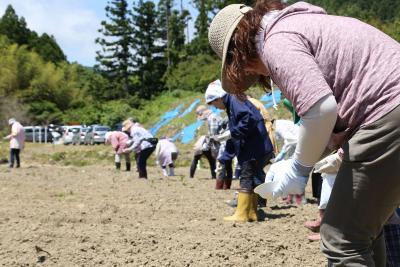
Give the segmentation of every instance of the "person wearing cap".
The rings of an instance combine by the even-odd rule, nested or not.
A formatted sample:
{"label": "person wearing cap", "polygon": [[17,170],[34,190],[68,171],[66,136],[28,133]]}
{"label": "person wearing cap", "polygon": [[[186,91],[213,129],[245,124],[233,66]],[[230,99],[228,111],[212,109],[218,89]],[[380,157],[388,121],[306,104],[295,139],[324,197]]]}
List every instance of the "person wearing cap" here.
{"label": "person wearing cap", "polygon": [[121,157],[123,156],[125,159],[126,167],[126,171],[130,171],[131,169],[131,165],[130,152],[124,152],[124,149],[129,146],[128,145],[130,140],[127,134],[121,131],[110,131],[112,132],[107,132],[105,135],[105,143],[107,144],[111,144],[115,154],[114,159],[115,157],[115,165],[117,170],[120,170],[121,166]]}
{"label": "person wearing cap", "polygon": [[10,151],[9,168],[13,168],[16,160],[16,168],[20,168],[20,151],[24,148],[25,138],[25,134],[23,126],[14,118],[9,118],[8,123],[11,127],[11,133],[3,139],[9,140],[10,142]]}
{"label": "person wearing cap", "polygon": [[205,156],[208,162],[210,167],[211,179],[216,179],[216,163],[215,154],[216,154],[214,150],[210,145],[210,140],[209,136],[203,135],[201,135],[197,140],[194,145],[193,147],[194,153],[193,158],[191,163],[189,177],[193,179],[199,162],[202,157]]}
{"label": "person wearing cap", "polygon": [[263,182],[265,175],[263,169],[267,163],[272,158],[273,152],[273,148],[264,124],[264,120],[257,108],[246,98],[240,99],[224,91],[219,80],[209,84],[205,93],[205,99],[207,104],[212,105],[217,108],[226,111],[229,121],[228,123],[231,137],[239,165],[241,166],[240,185],[240,191],[238,195],[238,203],[234,215],[228,217],[224,217],[224,221],[237,221],[242,222],[253,221],[257,221],[257,212],[258,196],[252,191],[255,187]]}
{"label": "person wearing cap", "polygon": [[125,152],[130,152],[135,151],[133,152],[137,155],[136,159],[137,163],[137,167],[139,174],[139,178],[147,179],[147,160],[156,148],[156,143],[152,143],[155,139],[151,133],[142,127],[139,123],[135,123],[130,120],[123,121],[123,126],[122,131],[128,131],[132,140],[132,144],[128,147],[122,150]]}
{"label": "person wearing cap", "polygon": [[233,177],[233,171],[232,167],[233,161],[236,156],[229,129],[229,119],[225,117],[222,121],[220,130],[218,134],[211,137],[214,141],[218,142],[220,145],[217,157],[217,165],[216,174],[217,172],[216,189],[220,191],[221,189],[226,190],[230,189]]}
{"label": "person wearing cap", "polygon": [[219,11],[209,26],[209,41],[212,48],[222,60],[222,87],[230,93],[240,94],[257,82],[265,88],[270,88],[271,81],[277,85],[285,97],[292,103],[301,119],[298,143],[295,154],[287,169],[274,179],[279,183],[274,189],[273,196],[278,197],[303,192],[312,167],[320,158],[327,146],[332,150],[343,147],[344,155],[321,226],[321,249],[331,266],[385,266],[384,241],[381,233],[384,224],[400,202],[400,67],[400,44],[374,27],[352,18],[328,15],[322,8],[303,2],[286,6],[278,0],[261,0],[256,2],[254,8],[239,4],[229,5]]}
{"label": "person wearing cap", "polygon": [[216,189],[222,189],[223,185],[223,180],[218,178],[216,172],[220,167],[217,163],[216,159],[218,155],[220,148],[220,142],[213,139],[213,137],[218,135],[220,133],[222,125],[222,118],[216,113],[212,112],[208,107],[204,105],[199,105],[196,110],[197,119],[207,121],[208,131],[207,136],[204,140],[201,151],[196,151],[191,165],[190,172],[190,177],[193,178],[198,162],[202,156],[206,157],[210,165],[211,175],[212,179],[216,179]]}

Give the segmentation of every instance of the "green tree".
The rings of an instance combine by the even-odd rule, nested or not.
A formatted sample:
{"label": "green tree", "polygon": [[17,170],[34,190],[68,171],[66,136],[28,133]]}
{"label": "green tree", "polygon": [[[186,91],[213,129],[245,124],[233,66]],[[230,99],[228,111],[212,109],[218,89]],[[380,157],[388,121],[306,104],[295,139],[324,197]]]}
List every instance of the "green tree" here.
{"label": "green tree", "polygon": [[179,11],[173,8],[173,0],[160,0],[158,10],[158,24],[160,28],[160,43],[164,44],[163,49],[165,49],[165,56],[167,60],[167,64],[169,69],[174,66],[184,57],[186,52],[185,45],[186,35],[185,37],[185,32],[190,14],[188,10],[182,9]]}
{"label": "green tree", "polygon": [[106,12],[106,15],[109,21],[101,21],[102,28],[98,31],[104,36],[95,40],[97,44],[101,45],[101,50],[97,51],[97,55],[96,59],[99,64],[96,67],[109,78],[112,83],[116,85],[114,89],[119,97],[124,97],[130,93],[129,75],[131,74],[132,58],[130,47],[132,40],[131,13],[128,8],[128,4],[126,0],[111,0],[105,8]]}
{"label": "green tree", "polygon": [[164,48],[163,44],[159,42],[160,30],[157,20],[158,14],[155,5],[152,1],[148,1],[144,2],[141,0],[134,6],[134,11],[132,19],[134,27],[134,36],[132,48],[135,50],[134,65],[135,70],[134,72],[139,82],[137,89],[137,92],[140,97],[149,98],[165,89],[161,79],[165,72],[167,65],[164,56]]}
{"label": "green tree", "polygon": [[46,61],[50,61],[54,63],[60,62],[62,61],[66,61],[66,57],[64,53],[52,35],[49,36],[47,33],[43,33],[41,36],[32,40],[30,45],[33,49],[35,51]]}
{"label": "green tree", "polygon": [[190,45],[189,50],[191,54],[203,53],[212,54],[212,52],[208,42],[208,29],[210,21],[209,14],[212,8],[212,0],[194,0],[193,2],[199,13],[195,21],[195,30],[196,28],[195,36]]}
{"label": "green tree", "polygon": [[0,20],[0,34],[6,36],[11,42],[19,44],[19,45],[28,44],[31,34],[30,30],[27,27],[25,19],[23,17],[19,18],[14,9],[11,5],[8,5],[4,14]]}
{"label": "green tree", "polygon": [[179,63],[176,68],[171,71],[165,79],[166,81],[166,86],[170,91],[179,90],[184,90],[200,92],[204,92],[207,86],[210,82],[219,78],[220,76],[220,60],[212,56],[204,54],[199,54]]}

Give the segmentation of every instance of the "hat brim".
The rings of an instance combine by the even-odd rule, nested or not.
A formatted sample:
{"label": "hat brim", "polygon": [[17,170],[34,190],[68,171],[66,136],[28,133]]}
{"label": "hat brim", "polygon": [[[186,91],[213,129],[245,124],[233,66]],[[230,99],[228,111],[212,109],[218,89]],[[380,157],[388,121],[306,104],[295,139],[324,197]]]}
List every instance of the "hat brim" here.
{"label": "hat brim", "polygon": [[233,23],[225,37],[222,56],[221,79],[221,84],[223,89],[229,93],[237,94],[242,93],[256,83],[259,79],[259,75],[250,75],[246,76],[245,80],[240,84],[236,84],[231,81],[227,75],[225,71],[225,65],[227,53],[230,41],[234,31],[246,12],[249,11],[250,8],[242,12],[242,16],[238,17]]}

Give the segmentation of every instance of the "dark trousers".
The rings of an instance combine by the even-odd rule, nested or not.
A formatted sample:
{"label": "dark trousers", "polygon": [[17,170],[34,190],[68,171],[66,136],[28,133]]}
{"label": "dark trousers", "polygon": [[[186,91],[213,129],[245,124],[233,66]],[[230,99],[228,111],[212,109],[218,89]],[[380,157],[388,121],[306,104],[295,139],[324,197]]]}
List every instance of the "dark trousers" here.
{"label": "dark trousers", "polygon": [[20,149],[11,148],[10,151],[10,160],[9,165],[12,169],[14,167],[14,163],[16,160],[16,167],[19,168],[20,166]]}
{"label": "dark trousers", "polygon": [[[167,166],[170,168],[174,168],[174,164],[172,163]],[[166,169],[167,165],[163,166],[162,167],[161,165],[162,169]]]}
{"label": "dark trousers", "polygon": [[382,230],[384,225],[400,203],[400,106],[396,109],[374,123],[361,127],[348,142],[343,145],[344,157],[336,178],[334,186],[324,216],[320,230],[321,236],[321,247],[323,252],[328,259],[330,266],[368,266],[385,267],[385,245]]}
{"label": "dark trousers", "polygon": [[244,192],[253,192],[253,189],[257,186],[265,182],[265,173],[263,169],[271,158],[273,154],[271,153],[272,154],[266,156],[263,158],[256,160],[252,160],[245,162],[241,164],[240,185],[241,190]]}
{"label": "dark trousers", "polygon": [[311,174],[312,184],[312,194],[314,198],[320,199],[322,187],[322,181],[323,181],[322,177],[320,173],[313,173]]}
{"label": "dark trousers", "polygon": [[216,165],[216,160],[212,155],[211,150],[207,151],[203,151],[203,153],[198,155],[195,155],[192,161],[190,169],[190,178],[193,178],[197,167],[198,162],[204,154],[208,161],[209,162],[211,175],[212,179],[215,179],[216,177],[216,171],[215,173]]}
{"label": "dark trousers", "polygon": [[221,165],[222,169],[217,178],[220,179],[232,180],[233,174],[232,164],[232,160],[219,160],[219,162]]}
{"label": "dark trousers", "polygon": [[139,174],[139,178],[147,178],[147,171],[146,167],[147,163],[147,159],[149,158],[151,154],[155,149],[154,145],[153,147],[150,147],[143,150],[138,153],[137,160],[137,166]]}

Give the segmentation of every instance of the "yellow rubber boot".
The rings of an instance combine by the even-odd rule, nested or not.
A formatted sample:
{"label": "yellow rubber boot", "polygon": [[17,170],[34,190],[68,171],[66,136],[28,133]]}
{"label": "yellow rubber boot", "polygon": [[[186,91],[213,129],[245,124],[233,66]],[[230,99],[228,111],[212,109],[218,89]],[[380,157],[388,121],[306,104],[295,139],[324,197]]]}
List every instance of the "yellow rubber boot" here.
{"label": "yellow rubber boot", "polygon": [[251,196],[251,204],[249,209],[248,216],[250,221],[258,221],[257,211],[258,201],[258,195],[256,193],[252,193]]}
{"label": "yellow rubber boot", "polygon": [[249,211],[252,201],[252,193],[239,192],[238,197],[238,202],[237,207],[235,212],[232,216],[224,217],[224,221],[249,222]]}

